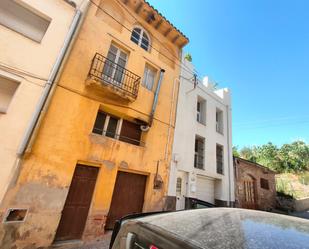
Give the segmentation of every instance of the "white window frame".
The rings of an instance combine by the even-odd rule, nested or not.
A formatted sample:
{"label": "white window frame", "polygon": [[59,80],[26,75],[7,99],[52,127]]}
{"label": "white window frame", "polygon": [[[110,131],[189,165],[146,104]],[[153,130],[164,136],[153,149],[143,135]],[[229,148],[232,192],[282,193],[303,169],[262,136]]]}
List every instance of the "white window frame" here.
{"label": "white window frame", "polygon": [[[92,130],[92,134],[99,135],[97,136],[102,136],[121,141],[127,143],[132,144],[136,146],[143,146],[142,138],[141,136],[140,139],[141,140],[136,140],[129,137],[124,137],[126,136],[121,137],[122,126],[123,126],[124,121],[126,121],[130,123],[134,123],[133,122],[113,115],[100,110],[99,109],[97,113],[103,113],[106,116],[104,122],[97,123],[95,120],[94,126]],[[113,118],[117,119],[117,122],[115,131],[114,136],[111,136],[107,135],[107,131],[109,123],[111,118]],[[126,139],[125,138],[135,142],[138,142],[138,144],[132,143],[122,140],[122,139]],[[96,124],[101,124],[103,125],[98,128],[95,127],[97,127]],[[95,131],[99,129],[100,130],[99,132]],[[138,128],[140,127],[138,126],[140,125],[136,124]],[[98,114],[97,115],[96,119],[97,121]],[[124,129],[126,128],[125,126]],[[101,131],[102,129],[102,133]]]}
{"label": "white window frame", "polygon": [[[112,42],[107,53],[106,57],[109,61],[108,54],[111,49],[111,47],[113,47],[118,50],[117,51],[115,55],[115,60],[110,62],[120,66],[119,63],[119,59],[121,55],[121,52],[125,54],[126,55],[126,59],[125,64],[123,68],[125,68],[126,69],[129,57],[129,53],[126,51],[120,48],[120,47],[113,43]],[[103,68],[103,72],[102,77],[105,78],[110,78],[114,83],[122,85],[123,81],[124,74],[122,74],[122,77],[120,81],[116,81],[114,78],[116,74],[117,69],[113,67],[112,68],[112,75],[110,76],[104,74],[104,65]]]}
{"label": "white window frame", "polygon": [[[114,139],[118,139],[120,135],[123,119],[121,118],[119,118],[117,122],[117,125],[115,133]],[[110,119],[111,116],[109,114],[105,113],[106,115],[106,117],[103,128],[103,134],[101,135],[106,136],[107,129]]]}
{"label": "white window frame", "polygon": [[[217,108],[216,109],[216,132],[223,135],[224,133],[224,113],[221,109]],[[217,114],[220,114],[221,115],[221,119],[220,120],[220,116],[217,120]]]}
{"label": "white window frame", "polygon": [[[199,96],[197,97],[196,108],[197,115],[196,118],[197,122],[201,124],[206,125],[206,112],[207,104],[205,99],[204,99]],[[198,107],[197,109],[198,103],[200,105],[200,109],[198,112]]]}
{"label": "white window frame", "polygon": [[[145,66],[143,80],[142,82],[142,86],[149,90],[149,91],[153,91],[153,88],[154,86],[157,73],[157,70],[147,64]],[[150,77],[150,73],[153,73],[153,80],[151,84],[151,88],[149,88],[150,84],[149,83]]]}
{"label": "white window frame", "polygon": [[135,32],[135,29],[141,29],[141,31],[139,39],[137,43],[133,42],[136,44],[140,47],[144,49],[141,45],[142,45],[142,41],[144,33],[145,33],[146,37],[147,35],[148,41],[148,47],[146,51],[150,52],[148,51],[150,51],[151,43],[150,35],[149,34],[143,27],[139,26],[134,26],[132,30],[131,35],[132,37],[132,33]]}

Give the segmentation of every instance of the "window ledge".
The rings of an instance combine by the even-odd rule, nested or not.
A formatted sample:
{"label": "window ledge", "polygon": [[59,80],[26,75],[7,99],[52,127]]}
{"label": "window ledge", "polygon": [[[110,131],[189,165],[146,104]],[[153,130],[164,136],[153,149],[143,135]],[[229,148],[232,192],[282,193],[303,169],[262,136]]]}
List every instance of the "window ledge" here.
{"label": "window ledge", "polygon": [[201,125],[206,126],[206,123],[204,122],[196,121],[197,123]]}
{"label": "window ledge", "polygon": [[113,142],[119,142],[119,143],[127,145],[136,147],[137,148],[145,148],[145,143],[141,141],[140,143],[142,144],[138,145],[137,145],[125,142],[118,139],[102,135],[94,133],[91,133],[89,134],[90,138],[92,137],[96,139],[98,139],[98,142],[97,140],[95,141],[91,141],[95,143],[96,142],[100,144],[105,140],[109,140]]}

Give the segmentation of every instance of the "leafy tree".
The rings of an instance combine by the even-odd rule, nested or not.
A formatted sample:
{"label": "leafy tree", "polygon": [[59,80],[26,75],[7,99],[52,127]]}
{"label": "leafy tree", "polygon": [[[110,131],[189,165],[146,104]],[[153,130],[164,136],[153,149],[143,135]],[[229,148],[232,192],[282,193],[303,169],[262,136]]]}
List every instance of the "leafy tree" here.
{"label": "leafy tree", "polygon": [[279,155],[280,159],[282,163],[282,167],[283,171],[288,172],[297,172],[304,171],[309,169],[309,147],[305,142],[301,141],[296,141],[290,144],[285,144],[280,148]]}
{"label": "leafy tree", "polygon": [[240,151],[240,156],[245,159],[255,162],[256,162],[257,158],[255,154],[255,150],[254,147],[243,147]]}
{"label": "leafy tree", "polygon": [[296,141],[289,144],[283,144],[280,148],[270,142],[264,145],[258,146],[248,147],[244,147],[238,152],[238,147],[233,147],[233,154],[238,155],[243,158],[258,163],[276,171],[279,173],[286,172],[301,172],[309,170],[309,145],[302,141]]}
{"label": "leafy tree", "polygon": [[256,147],[256,153],[257,161],[258,163],[276,171],[281,170],[281,162],[279,156],[278,158],[278,154],[279,150],[278,147],[270,142],[264,145]]}

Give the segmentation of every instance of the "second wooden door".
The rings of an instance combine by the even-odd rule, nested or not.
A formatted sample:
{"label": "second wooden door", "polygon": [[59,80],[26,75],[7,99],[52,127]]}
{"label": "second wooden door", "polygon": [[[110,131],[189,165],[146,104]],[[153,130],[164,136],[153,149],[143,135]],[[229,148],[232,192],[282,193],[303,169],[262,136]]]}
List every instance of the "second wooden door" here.
{"label": "second wooden door", "polygon": [[143,175],[125,172],[119,171],[117,175],[116,181],[113,193],[111,204],[106,223],[105,228],[108,229],[113,229],[115,221],[128,214],[138,213],[142,212],[143,208],[145,189],[147,176]]}

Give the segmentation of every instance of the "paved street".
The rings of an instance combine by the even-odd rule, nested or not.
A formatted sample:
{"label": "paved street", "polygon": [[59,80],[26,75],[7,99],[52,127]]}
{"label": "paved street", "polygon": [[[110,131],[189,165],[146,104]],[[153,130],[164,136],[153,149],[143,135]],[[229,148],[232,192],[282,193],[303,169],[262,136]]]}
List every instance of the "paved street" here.
{"label": "paved street", "polygon": [[111,232],[108,232],[104,237],[102,240],[94,242],[82,243],[83,242],[70,243],[57,246],[50,247],[49,249],[108,249],[109,247],[110,240],[111,236]]}
{"label": "paved street", "polygon": [[309,219],[309,210],[305,211],[299,212],[293,212],[291,215],[302,218],[307,219]]}

